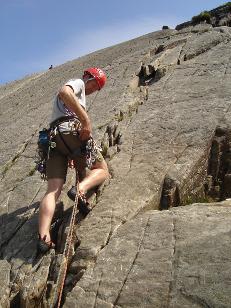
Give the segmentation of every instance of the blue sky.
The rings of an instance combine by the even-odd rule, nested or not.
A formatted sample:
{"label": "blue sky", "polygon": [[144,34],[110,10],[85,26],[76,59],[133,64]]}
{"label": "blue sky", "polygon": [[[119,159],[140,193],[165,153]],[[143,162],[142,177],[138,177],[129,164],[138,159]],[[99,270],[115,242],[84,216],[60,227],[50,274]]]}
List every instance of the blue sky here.
{"label": "blue sky", "polygon": [[22,78],[26,75],[46,70],[51,64],[55,66],[102,48],[106,47],[161,29],[163,24],[173,28],[180,23],[190,20],[192,16],[197,14],[204,10],[209,10],[223,4],[226,1],[212,0],[156,0],[147,0],[143,1],[131,0],[100,0],[96,1],[88,0],[0,0],[0,36],[1,40],[0,55],[0,85],[14,80]]}

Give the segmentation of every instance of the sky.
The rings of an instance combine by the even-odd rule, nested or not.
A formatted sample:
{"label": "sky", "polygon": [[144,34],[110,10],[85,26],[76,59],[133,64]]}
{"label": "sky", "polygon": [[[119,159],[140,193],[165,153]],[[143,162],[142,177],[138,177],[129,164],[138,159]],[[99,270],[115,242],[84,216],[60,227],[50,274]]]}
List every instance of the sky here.
{"label": "sky", "polygon": [[225,1],[213,0],[146,0],[142,1],[134,0],[45,0],[0,0],[0,85],[19,79],[31,74],[47,70],[51,64],[56,66],[94,51],[161,29],[164,24],[174,28],[178,24],[189,20],[202,11],[212,9],[225,3]]}

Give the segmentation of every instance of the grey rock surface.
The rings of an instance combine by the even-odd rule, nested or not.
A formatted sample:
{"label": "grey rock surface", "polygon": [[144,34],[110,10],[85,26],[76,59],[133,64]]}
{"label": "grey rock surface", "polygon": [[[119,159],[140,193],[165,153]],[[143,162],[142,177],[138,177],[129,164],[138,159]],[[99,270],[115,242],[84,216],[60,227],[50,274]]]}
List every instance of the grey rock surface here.
{"label": "grey rock surface", "polygon": [[0,307],[5,308],[11,307],[10,306],[9,296],[10,294],[10,270],[11,268],[10,263],[9,263],[5,260],[0,260],[0,269],[1,267],[0,276]]}
{"label": "grey rock surface", "polygon": [[230,223],[231,209],[230,202],[228,207],[220,204],[202,205],[195,204],[181,208],[163,212],[149,211],[126,223],[113,234],[109,243],[99,254],[96,262],[93,267],[89,267],[84,276],[68,295],[64,307],[113,307],[230,307],[230,294],[231,290],[230,279],[230,261],[228,257],[231,252],[231,228]]}
{"label": "grey rock surface", "polygon": [[[111,179],[98,191],[95,207],[85,219],[78,214],[72,258],[69,264],[63,299],[65,307],[230,307],[229,298],[228,262],[230,254],[229,230],[230,207],[223,204],[215,206],[192,206],[163,211],[157,210],[198,202],[222,200],[231,196],[230,182],[231,174],[231,116],[231,67],[230,62],[231,40],[231,29],[225,26],[214,28],[203,24],[177,31],[168,29],[148,34],[139,38],[93,53],[49,70],[0,87],[0,129],[1,133],[0,156],[0,222],[0,265],[6,284],[1,301],[2,307],[8,307],[9,303],[17,307],[48,307],[54,293],[63,243],[68,227],[68,221],[72,203],[66,199],[65,191],[74,183],[74,173],[70,171],[64,193],[60,196],[65,206],[58,209],[53,222],[52,231],[57,242],[58,251],[52,251],[46,256],[39,256],[36,249],[38,205],[46,187],[35,170],[34,160],[38,131],[48,124],[53,96],[68,78],[80,77],[84,67],[99,66],[105,70],[108,76],[107,86],[95,96],[90,96],[88,100],[88,111],[93,124],[94,137],[101,146],[110,169]],[[211,248],[216,244],[217,249],[224,245],[221,256]]]}

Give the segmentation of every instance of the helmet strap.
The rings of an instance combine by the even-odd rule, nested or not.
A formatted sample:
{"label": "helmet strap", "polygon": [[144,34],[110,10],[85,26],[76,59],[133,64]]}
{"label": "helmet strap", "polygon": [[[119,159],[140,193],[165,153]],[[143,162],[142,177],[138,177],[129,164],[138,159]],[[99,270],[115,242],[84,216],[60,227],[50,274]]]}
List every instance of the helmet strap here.
{"label": "helmet strap", "polygon": [[95,78],[89,75],[86,75],[86,78],[84,75],[83,77],[85,84],[89,81],[94,80],[95,80]]}
{"label": "helmet strap", "polygon": [[91,102],[91,106],[88,108],[87,112],[89,112],[90,108],[91,110],[92,105],[96,99],[99,93],[99,91],[96,91],[95,95]]}

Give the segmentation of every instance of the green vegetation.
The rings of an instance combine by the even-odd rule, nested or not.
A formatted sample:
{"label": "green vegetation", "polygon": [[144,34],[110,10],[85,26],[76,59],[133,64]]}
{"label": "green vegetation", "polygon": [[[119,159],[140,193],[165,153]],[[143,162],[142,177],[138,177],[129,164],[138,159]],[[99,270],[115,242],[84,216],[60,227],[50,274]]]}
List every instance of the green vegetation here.
{"label": "green vegetation", "polygon": [[227,6],[228,6],[229,10],[230,13],[231,11],[231,2],[228,2],[224,5]]}
{"label": "green vegetation", "polygon": [[[213,13],[212,13],[208,11],[204,11],[199,14],[200,15],[193,16],[191,21],[195,24],[197,24],[201,22],[206,21],[207,23],[211,23],[211,18],[214,16]],[[231,2],[227,2],[217,8],[229,7],[230,12],[231,10]]]}
{"label": "green vegetation", "polygon": [[207,195],[200,195],[202,196],[195,195],[191,195],[187,197],[185,197],[187,198],[183,201],[181,205],[187,205],[195,203],[212,203],[217,201],[211,197]]}
{"label": "green vegetation", "polygon": [[211,17],[212,17],[210,12],[206,11],[201,12],[199,15],[197,15],[192,17],[192,22],[196,24],[201,22],[203,21],[207,21],[205,22],[210,23],[211,21]]}
{"label": "green vegetation", "polygon": [[231,2],[226,2],[225,4],[220,7],[225,6],[230,6],[231,8]]}
{"label": "green vegetation", "polygon": [[231,6],[231,2],[227,2],[219,6],[217,7],[220,8],[227,6]]}
{"label": "green vegetation", "polygon": [[217,8],[221,9],[220,8],[228,7],[230,12],[231,10],[231,2],[227,2]]}

